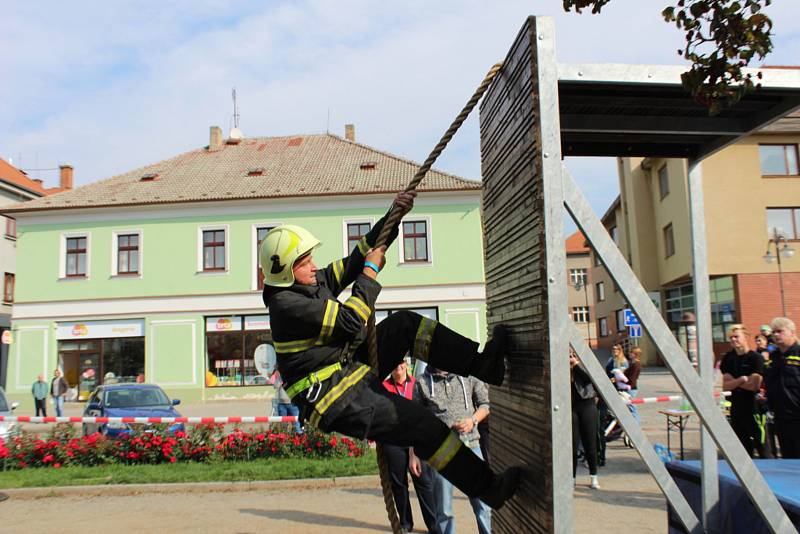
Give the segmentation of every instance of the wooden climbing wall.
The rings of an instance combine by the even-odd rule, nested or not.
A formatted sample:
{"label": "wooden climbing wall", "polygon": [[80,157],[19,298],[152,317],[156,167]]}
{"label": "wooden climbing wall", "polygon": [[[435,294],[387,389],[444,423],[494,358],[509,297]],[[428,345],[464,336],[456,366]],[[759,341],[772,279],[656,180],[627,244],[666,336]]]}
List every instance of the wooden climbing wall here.
{"label": "wooden climbing wall", "polygon": [[[493,513],[493,533],[544,533],[553,531],[552,449],[551,445],[550,388],[548,357],[548,331],[545,244],[545,220],[543,211],[542,148],[535,69],[535,19],[531,18],[523,27],[505,59],[502,71],[483,100],[480,110],[480,125],[483,184],[483,216],[488,328],[499,323],[509,324],[513,333],[513,350],[509,360],[509,372],[503,387],[491,387],[491,463],[495,472],[513,465],[524,465],[527,471],[518,495],[498,512]],[[564,441],[563,447],[571,447],[570,441]]]}

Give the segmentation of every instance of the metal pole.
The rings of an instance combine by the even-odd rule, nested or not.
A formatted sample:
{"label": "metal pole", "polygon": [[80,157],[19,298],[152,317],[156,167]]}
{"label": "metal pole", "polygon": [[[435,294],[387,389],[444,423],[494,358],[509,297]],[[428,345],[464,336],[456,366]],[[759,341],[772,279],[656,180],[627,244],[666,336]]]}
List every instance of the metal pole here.
{"label": "metal pole", "polygon": [[[690,211],[690,225],[692,249],[692,270],[693,274],[696,324],[695,330],[698,358],[698,368],[704,391],[711,393],[713,389],[714,373],[714,356],[713,351],[709,278],[702,178],[702,168],[699,162],[690,161],[688,165],[688,196]],[[701,425],[701,456],[702,468],[701,479],[702,501],[701,520],[707,533],[717,532],[719,525],[717,514],[719,498],[718,465],[717,448],[706,427]]]}
{"label": "metal pole", "polygon": [[776,230],[775,235],[775,244],[777,261],[779,276],[779,283],[781,300],[782,310],[782,316],[786,317],[785,297],[784,292],[784,288],[782,274],[781,252],[779,248],[779,243],[778,239],[780,239]]}

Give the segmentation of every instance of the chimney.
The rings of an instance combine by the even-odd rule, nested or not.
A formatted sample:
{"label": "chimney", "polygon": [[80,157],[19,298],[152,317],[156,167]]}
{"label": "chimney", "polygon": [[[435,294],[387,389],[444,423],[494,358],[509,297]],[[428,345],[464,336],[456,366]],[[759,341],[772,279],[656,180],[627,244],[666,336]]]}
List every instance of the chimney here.
{"label": "chimney", "polygon": [[353,124],[345,124],[345,139],[352,142],[355,142],[355,125]]}
{"label": "chimney", "polygon": [[221,128],[218,126],[210,126],[210,140],[208,148],[210,152],[221,150],[223,147],[223,136]]}
{"label": "chimney", "polygon": [[73,187],[73,167],[68,164],[59,165],[60,173],[60,189],[71,190]]}

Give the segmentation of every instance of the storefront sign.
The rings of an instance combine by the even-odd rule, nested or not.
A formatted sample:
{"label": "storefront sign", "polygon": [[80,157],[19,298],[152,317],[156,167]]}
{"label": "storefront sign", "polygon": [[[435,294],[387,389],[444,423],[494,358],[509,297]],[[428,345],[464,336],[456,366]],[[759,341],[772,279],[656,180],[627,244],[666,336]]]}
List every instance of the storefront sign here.
{"label": "storefront sign", "polygon": [[206,317],[206,332],[229,332],[240,331],[242,328],[242,322],[241,317]]}
{"label": "storefront sign", "polygon": [[122,338],[123,337],[140,337],[144,336],[144,320],[138,319],[128,319],[130,320],[77,322],[57,323],[57,339],[61,340],[72,339]]}
{"label": "storefront sign", "polygon": [[259,316],[251,316],[245,317],[245,330],[270,330],[270,322],[269,315],[261,315]]}

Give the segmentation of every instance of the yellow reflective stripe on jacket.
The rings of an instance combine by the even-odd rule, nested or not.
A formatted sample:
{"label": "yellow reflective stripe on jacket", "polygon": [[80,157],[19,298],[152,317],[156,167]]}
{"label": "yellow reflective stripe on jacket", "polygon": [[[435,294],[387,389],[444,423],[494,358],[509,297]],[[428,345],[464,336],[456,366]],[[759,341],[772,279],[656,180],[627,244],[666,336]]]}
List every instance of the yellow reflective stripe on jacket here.
{"label": "yellow reflective stripe on jacket", "polygon": [[323,344],[329,340],[332,336],[339,308],[339,304],[336,300],[328,299],[323,317],[323,321],[319,337],[317,340],[316,344]]}
{"label": "yellow reflective stripe on jacket", "polygon": [[456,434],[451,432],[433,455],[428,460],[429,465],[440,472],[445,468],[455,455],[463,444]]}
{"label": "yellow reflective stripe on jacket", "polygon": [[369,306],[361,299],[355,296],[352,296],[344,302],[344,306],[346,306],[352,309],[362,318],[365,323],[367,322],[372,312]]}
{"label": "yellow reflective stripe on jacket", "polygon": [[798,362],[792,364],[795,365],[800,364],[800,356],[794,356],[790,355],[785,357],[787,361],[787,364],[789,361]]}
{"label": "yellow reflective stripe on jacket", "polygon": [[331,406],[338,399],[349,389],[354,385],[369,372],[370,367],[362,364],[355,371],[348,375],[340,382],[330,389],[315,405],[315,412],[321,417]]}
{"label": "yellow reflective stripe on jacket", "polygon": [[414,351],[413,356],[427,362],[434,331],[437,324],[437,322],[422,316],[420,323],[414,342]]}
{"label": "yellow reflective stripe on jacket", "polygon": [[294,353],[304,351],[314,347],[317,342],[318,338],[311,338],[309,339],[297,340],[285,342],[274,341],[274,346],[277,353]]}
{"label": "yellow reflective stripe on jacket", "polygon": [[359,250],[362,255],[366,256],[367,252],[369,251],[370,247],[366,240],[366,235],[359,240],[358,245],[357,245]]}
{"label": "yellow reflective stripe on jacket", "polygon": [[340,286],[344,267],[342,259],[336,261],[332,264],[334,276],[337,284]]}

